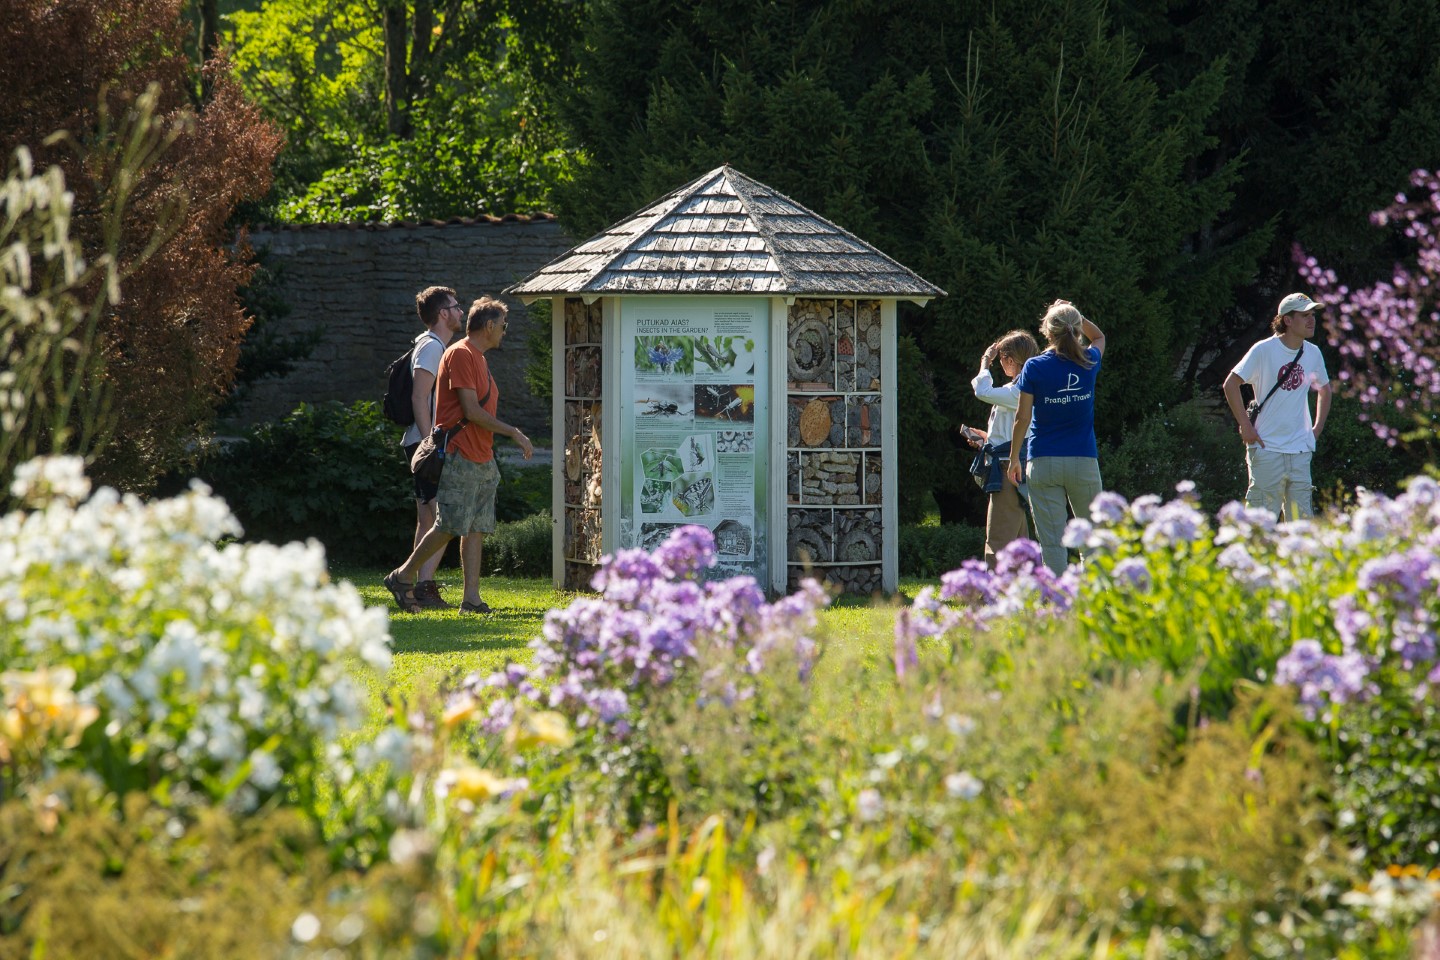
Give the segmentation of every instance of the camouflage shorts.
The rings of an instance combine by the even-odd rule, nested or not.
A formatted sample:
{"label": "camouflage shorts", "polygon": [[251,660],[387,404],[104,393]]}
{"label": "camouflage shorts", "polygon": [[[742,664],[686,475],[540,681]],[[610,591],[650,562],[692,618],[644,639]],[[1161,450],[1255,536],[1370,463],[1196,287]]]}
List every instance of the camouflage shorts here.
{"label": "camouflage shorts", "polygon": [[457,536],[467,536],[474,533],[492,533],[496,528],[496,498],[500,477],[499,469],[493,460],[478,464],[452,452],[446,460],[436,497],[437,513],[436,523],[441,531]]}

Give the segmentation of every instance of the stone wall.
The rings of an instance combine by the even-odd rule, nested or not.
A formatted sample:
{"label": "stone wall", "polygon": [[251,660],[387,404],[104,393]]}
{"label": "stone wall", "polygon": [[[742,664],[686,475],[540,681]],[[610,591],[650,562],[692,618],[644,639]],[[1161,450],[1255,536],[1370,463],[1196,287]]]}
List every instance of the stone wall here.
{"label": "stone wall", "polygon": [[[413,301],[417,291],[435,284],[453,287],[464,304],[483,295],[498,295],[503,288],[538,269],[574,245],[551,216],[539,215],[498,220],[461,220],[414,225],[353,224],[293,227],[251,232],[251,245],[269,252],[267,264],[278,271],[282,297],[291,308],[276,333],[318,330],[322,336],[312,353],[285,376],[267,378],[254,384],[240,407],[237,419],[246,424],[282,417],[302,401],[381,399],[385,390],[385,369],[421,329]],[[524,382],[532,320],[523,304],[505,297],[510,307],[508,336],[502,348],[487,354],[500,391],[500,417],[536,434],[549,431],[549,403],[534,396]],[[537,321],[549,326],[548,312]]]}

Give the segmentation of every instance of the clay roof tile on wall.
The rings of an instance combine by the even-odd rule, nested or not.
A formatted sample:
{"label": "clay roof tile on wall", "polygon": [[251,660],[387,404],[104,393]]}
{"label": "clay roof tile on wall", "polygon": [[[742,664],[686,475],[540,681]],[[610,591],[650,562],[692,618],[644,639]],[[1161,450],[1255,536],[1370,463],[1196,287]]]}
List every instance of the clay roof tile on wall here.
{"label": "clay roof tile on wall", "polygon": [[375,221],[357,221],[310,223],[263,224],[249,227],[252,234],[283,231],[288,232],[306,231],[363,230],[370,231],[444,227],[468,227],[501,224],[535,224],[555,222],[556,218],[553,214],[542,212],[528,214],[509,213],[502,217],[484,214],[473,217],[455,216],[445,220],[435,219],[397,221],[393,222]]}

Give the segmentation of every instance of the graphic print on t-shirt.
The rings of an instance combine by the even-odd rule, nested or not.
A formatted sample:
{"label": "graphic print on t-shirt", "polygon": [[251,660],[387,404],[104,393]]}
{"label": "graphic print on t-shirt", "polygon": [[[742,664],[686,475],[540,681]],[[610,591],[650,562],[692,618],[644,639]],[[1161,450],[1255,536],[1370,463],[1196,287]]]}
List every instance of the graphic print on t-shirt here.
{"label": "graphic print on t-shirt", "polygon": [[1288,391],[1298,390],[1305,382],[1303,366],[1299,362],[1293,361],[1281,369],[1280,374],[1281,378],[1280,389]]}

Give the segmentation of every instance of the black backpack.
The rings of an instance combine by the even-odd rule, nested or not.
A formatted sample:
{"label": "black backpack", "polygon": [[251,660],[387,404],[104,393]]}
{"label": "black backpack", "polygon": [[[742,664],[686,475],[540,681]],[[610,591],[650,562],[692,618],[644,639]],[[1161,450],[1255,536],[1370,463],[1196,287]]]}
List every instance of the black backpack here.
{"label": "black backpack", "polygon": [[[385,418],[399,425],[408,427],[415,423],[412,399],[413,383],[412,358],[416,350],[427,342],[420,340],[387,367],[387,386],[382,401],[382,412]],[[432,384],[432,397],[435,388]]]}
{"label": "black backpack", "polygon": [[415,422],[412,400],[413,380],[411,360],[418,343],[389,364],[387,371],[387,386],[382,401],[382,411],[385,418],[399,425],[408,427]]}

